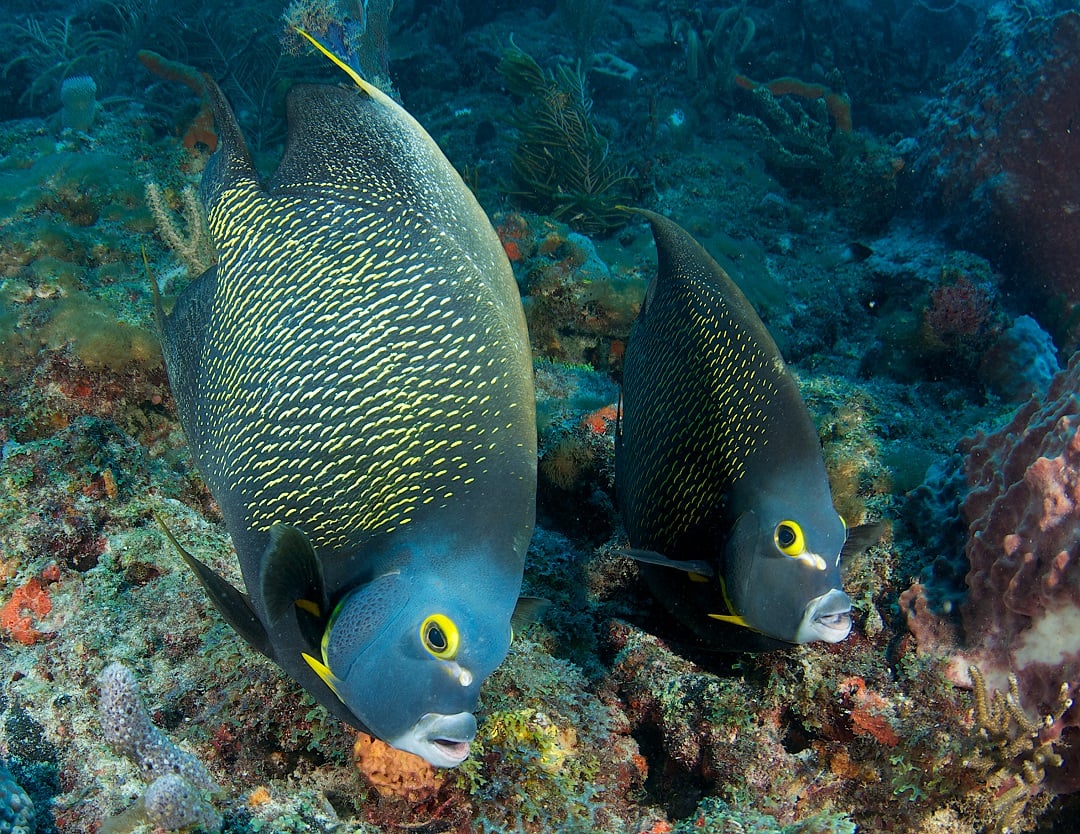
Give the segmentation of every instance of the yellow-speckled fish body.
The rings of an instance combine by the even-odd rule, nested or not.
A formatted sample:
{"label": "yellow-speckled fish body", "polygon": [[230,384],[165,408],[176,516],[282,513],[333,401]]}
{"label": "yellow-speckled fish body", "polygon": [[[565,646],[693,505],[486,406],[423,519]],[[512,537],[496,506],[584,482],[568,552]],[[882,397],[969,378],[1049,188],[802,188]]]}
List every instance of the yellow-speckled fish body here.
{"label": "yellow-speckled fish body", "polygon": [[781,641],[842,640],[850,630],[849,601],[840,588],[839,564],[846,528],[833,507],[817,434],[797,387],[764,325],[730,277],[685,230],[660,215],[642,210],[652,226],[658,253],[658,270],[632,332],[625,355],[622,414],[616,454],[617,497],[632,547],[654,592],[680,620],[720,647],[771,645],[743,631],[747,639],[732,639],[731,622]]}
{"label": "yellow-speckled fish body", "polygon": [[479,204],[429,136],[404,110],[373,87],[296,86],[288,95],[289,138],[284,156],[267,190],[259,183],[235,119],[215,84],[209,83],[221,143],[203,177],[202,194],[220,261],[187,289],[162,325],[166,361],[183,425],[202,474],[220,505],[240,561],[247,594],[242,594],[188,556],[217,606],[238,630],[340,717],[439,765],[455,765],[467,754],[478,687],[506,654],[534,514],[536,442],[531,363],[520,297],[503,249]]}

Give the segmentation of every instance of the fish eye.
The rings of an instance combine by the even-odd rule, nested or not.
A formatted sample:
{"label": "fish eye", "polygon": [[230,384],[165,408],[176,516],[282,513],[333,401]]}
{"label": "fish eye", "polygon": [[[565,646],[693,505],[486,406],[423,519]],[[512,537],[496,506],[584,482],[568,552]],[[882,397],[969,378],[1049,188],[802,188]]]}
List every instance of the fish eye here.
{"label": "fish eye", "polygon": [[440,660],[450,660],[454,658],[457,652],[459,641],[459,631],[451,619],[441,614],[434,614],[427,617],[423,622],[420,628],[420,635],[421,643],[428,652]]}
{"label": "fish eye", "polygon": [[774,538],[776,545],[781,552],[790,557],[797,557],[806,550],[804,535],[800,526],[796,521],[786,520],[778,524],[774,533]]}

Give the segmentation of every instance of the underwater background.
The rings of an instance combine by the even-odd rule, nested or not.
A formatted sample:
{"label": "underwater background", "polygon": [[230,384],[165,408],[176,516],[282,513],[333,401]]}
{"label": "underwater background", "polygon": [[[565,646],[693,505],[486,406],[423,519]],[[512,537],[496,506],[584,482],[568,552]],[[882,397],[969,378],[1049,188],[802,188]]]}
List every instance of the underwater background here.
{"label": "underwater background", "polygon": [[[541,2],[250,0],[227,4],[144,0],[0,1],[0,832],[278,831],[283,832],[1076,832],[1080,822],[1080,464],[1080,14],[1073,0],[794,0],[752,3],[624,0]],[[273,170],[285,142],[284,93],[296,82],[345,80],[292,32],[297,23],[323,37],[411,112],[441,146],[492,218],[522,292],[534,358],[539,434],[538,522],[526,565],[524,592],[552,601],[542,620],[519,637],[481,694],[479,731],[467,764],[442,772],[343,726],[224,624],[153,518],[159,512],[191,553],[236,582],[235,558],[217,506],[192,463],[162,364],[151,279],[170,300],[216,260],[196,191],[216,139],[199,72],[222,84],[264,176]],[[624,346],[657,261],[648,227],[619,206],[642,206],[677,220],[711,252],[752,300],[796,376],[821,438],[836,506],[851,528],[870,524],[872,543],[843,567],[855,625],[847,640],[756,654],[709,651],[673,621],[639,581],[613,501],[613,437]]]}

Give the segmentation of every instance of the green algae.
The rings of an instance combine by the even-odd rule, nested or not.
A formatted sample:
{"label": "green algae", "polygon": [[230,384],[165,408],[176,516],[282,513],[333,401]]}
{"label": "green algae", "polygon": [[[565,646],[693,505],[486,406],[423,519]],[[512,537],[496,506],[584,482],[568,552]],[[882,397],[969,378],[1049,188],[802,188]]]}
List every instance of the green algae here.
{"label": "green algae", "polygon": [[825,812],[812,815],[796,822],[784,825],[771,816],[750,809],[736,808],[715,797],[708,797],[701,802],[693,816],[677,824],[672,830],[676,834],[728,834],[733,831],[749,834],[855,834],[857,827],[846,814]]}
{"label": "green algae", "polygon": [[618,765],[619,758],[635,748],[629,738],[615,731],[619,722],[610,709],[591,693],[584,675],[572,663],[554,658],[530,637],[518,637],[503,665],[494,673],[481,694],[481,722],[470,760],[463,769],[452,771],[452,779],[476,801],[475,830],[482,832],[521,831],[591,832],[621,830],[625,824],[626,774]]}

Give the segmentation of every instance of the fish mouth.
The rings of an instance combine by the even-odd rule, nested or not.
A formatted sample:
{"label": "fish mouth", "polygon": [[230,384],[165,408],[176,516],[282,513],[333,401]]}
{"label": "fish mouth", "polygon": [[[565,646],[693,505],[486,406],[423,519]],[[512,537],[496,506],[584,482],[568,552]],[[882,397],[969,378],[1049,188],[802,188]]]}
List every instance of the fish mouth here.
{"label": "fish mouth", "polygon": [[810,601],[804,609],[804,614],[797,633],[795,642],[800,643],[819,641],[834,643],[844,640],[850,632],[852,625],[850,598],[843,592],[837,589],[832,589],[826,593]]}
{"label": "fish mouth", "polygon": [[456,764],[463,762],[468,756],[470,752],[470,742],[467,740],[457,740],[439,738],[430,740],[434,747],[442,753],[448,760],[452,761]]}
{"label": "fish mouth", "polygon": [[463,712],[454,714],[426,713],[402,736],[388,741],[393,747],[411,752],[423,758],[435,767],[450,768],[459,765],[467,759],[470,751],[470,743],[476,733],[476,720],[472,713]]}

